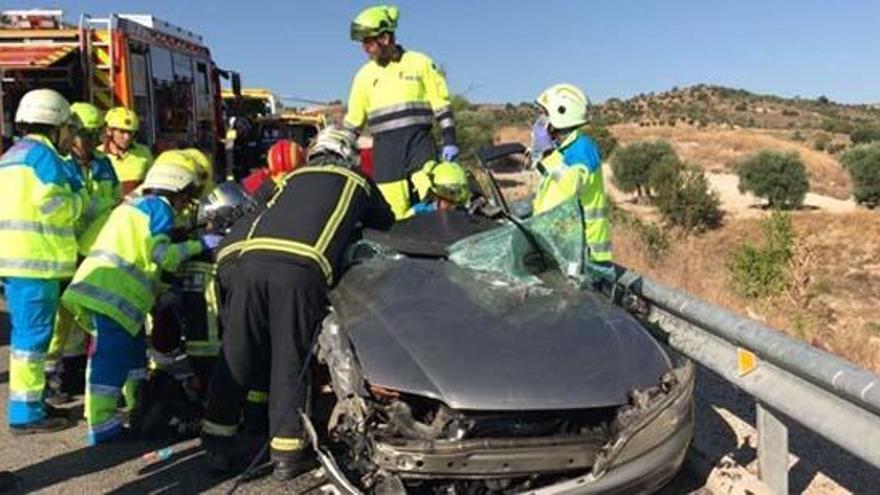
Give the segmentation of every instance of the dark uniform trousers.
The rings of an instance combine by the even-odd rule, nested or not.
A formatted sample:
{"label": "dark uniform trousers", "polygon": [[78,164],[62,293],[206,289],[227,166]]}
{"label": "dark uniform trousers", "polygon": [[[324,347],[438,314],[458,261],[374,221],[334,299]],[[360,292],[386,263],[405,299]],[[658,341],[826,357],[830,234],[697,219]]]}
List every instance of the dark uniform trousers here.
{"label": "dark uniform trousers", "polygon": [[210,386],[207,420],[218,424],[237,424],[250,386],[262,370],[270,362],[269,415],[270,430],[273,434],[273,454],[300,450],[303,433],[299,410],[304,409],[308,392],[305,384],[297,382],[314,335],[326,314],[328,306],[326,282],[318,269],[258,253],[244,255],[238,262],[234,286],[227,295],[228,306],[224,316],[228,327],[223,336],[222,354]]}

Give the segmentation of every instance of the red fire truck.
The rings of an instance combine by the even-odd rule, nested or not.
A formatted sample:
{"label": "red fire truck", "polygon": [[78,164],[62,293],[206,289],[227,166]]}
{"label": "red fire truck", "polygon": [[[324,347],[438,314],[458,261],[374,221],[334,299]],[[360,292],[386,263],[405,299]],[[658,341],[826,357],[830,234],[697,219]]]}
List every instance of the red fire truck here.
{"label": "red fire truck", "polygon": [[224,166],[223,142],[225,127],[222,116],[220,78],[232,74],[218,68],[201,36],[148,15],[111,14],[103,19],[82,14],[77,25],[65,23],[61,10],[18,10],[0,12],[0,134],[7,143],[11,140],[14,112],[22,95],[30,89],[46,87],[59,91],[71,101],[89,101],[104,110],[119,105],[135,109],[142,119],[138,139],[158,152],[175,146],[196,146],[214,154],[219,169]]}

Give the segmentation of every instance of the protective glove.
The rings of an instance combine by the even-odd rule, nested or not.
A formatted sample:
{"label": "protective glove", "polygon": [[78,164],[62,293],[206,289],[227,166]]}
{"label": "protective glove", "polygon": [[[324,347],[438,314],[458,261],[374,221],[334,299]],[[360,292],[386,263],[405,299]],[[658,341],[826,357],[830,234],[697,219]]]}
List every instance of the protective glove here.
{"label": "protective glove", "polygon": [[545,116],[541,116],[533,123],[531,131],[531,145],[530,147],[533,159],[540,159],[544,153],[554,147],[554,141],[548,130],[548,123]]}
{"label": "protective glove", "polygon": [[215,234],[206,234],[201,237],[201,241],[203,246],[206,250],[212,250],[218,247],[222,240],[223,236]]}
{"label": "protective glove", "polygon": [[451,161],[455,159],[458,155],[460,151],[456,145],[450,144],[442,146],[441,155],[441,159],[444,161]]}

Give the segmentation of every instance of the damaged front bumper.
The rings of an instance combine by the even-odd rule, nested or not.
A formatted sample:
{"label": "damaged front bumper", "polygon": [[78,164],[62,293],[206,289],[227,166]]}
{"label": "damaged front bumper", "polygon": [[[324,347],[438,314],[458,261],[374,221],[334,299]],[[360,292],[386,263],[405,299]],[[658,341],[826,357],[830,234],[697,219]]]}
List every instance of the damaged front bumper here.
{"label": "damaged front bumper", "polygon": [[[614,438],[607,440],[588,435],[530,438],[506,438],[451,440],[417,440],[397,438],[373,442],[371,459],[379,471],[396,476],[403,480],[492,479],[590,471],[583,475],[550,484],[527,492],[537,495],[573,495],[599,493],[650,493],[660,488],[674,476],[682,464],[693,434],[693,405],[694,365],[685,361],[663,380],[674,380],[674,384],[667,389],[648,398],[645,391],[635,393],[633,404],[622,409]],[[315,435],[313,440],[326,470],[342,493],[359,493],[327,452],[320,449]]]}

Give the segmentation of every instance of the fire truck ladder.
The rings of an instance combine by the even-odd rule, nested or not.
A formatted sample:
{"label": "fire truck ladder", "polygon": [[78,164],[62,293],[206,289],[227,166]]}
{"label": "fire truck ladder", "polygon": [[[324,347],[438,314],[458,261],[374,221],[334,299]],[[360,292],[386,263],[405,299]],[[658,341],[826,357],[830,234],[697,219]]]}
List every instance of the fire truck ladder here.
{"label": "fire truck ladder", "polygon": [[83,14],[80,19],[80,26],[82,50],[82,60],[84,76],[88,83],[86,91],[90,102],[102,109],[107,110],[115,105],[114,88],[115,81],[113,32],[116,26],[116,16],[112,15],[108,18],[93,18],[87,14]]}

